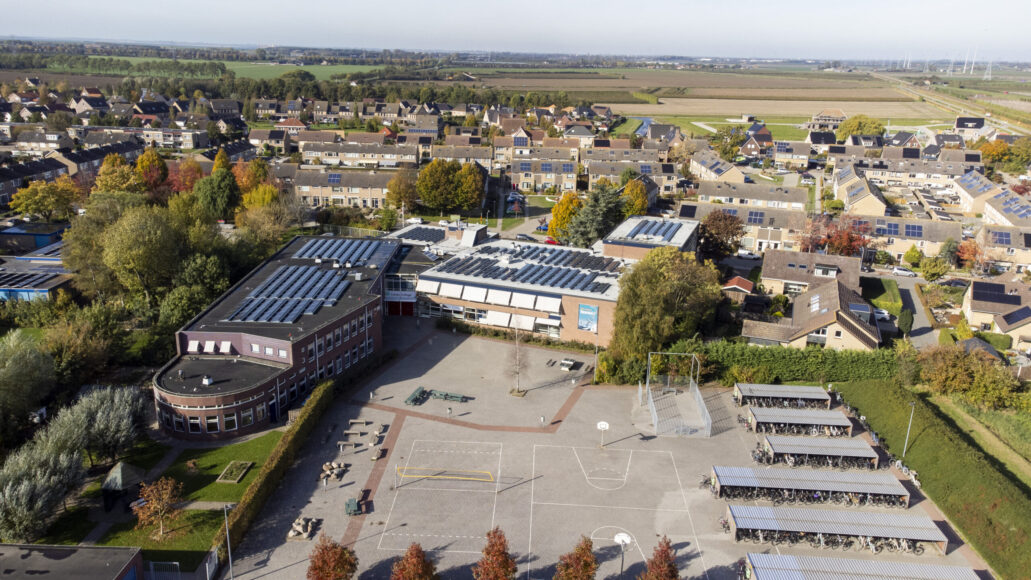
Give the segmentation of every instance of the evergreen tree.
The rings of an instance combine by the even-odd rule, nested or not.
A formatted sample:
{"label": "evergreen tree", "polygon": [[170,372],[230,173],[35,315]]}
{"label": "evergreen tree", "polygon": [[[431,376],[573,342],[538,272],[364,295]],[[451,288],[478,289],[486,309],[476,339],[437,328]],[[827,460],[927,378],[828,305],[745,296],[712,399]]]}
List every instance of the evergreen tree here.
{"label": "evergreen tree", "polygon": [[616,189],[598,183],[595,189],[589,193],[587,198],[580,210],[571,221],[567,229],[567,239],[570,244],[579,247],[588,247],[609,233],[623,218],[623,200]]}

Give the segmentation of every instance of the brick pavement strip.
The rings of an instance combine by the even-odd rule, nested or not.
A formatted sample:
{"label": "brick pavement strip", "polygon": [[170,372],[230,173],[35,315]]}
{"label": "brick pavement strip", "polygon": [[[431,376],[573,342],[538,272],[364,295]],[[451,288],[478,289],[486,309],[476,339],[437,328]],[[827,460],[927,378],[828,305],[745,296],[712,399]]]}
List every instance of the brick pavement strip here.
{"label": "brick pavement strip", "polygon": [[[382,447],[385,451],[384,456],[377,460],[363,488],[370,492],[365,502],[371,502],[374,498],[376,490],[379,486],[386,469],[407,415],[398,412],[383,442]],[[351,546],[356,542],[364,523],[367,514],[364,510],[359,516],[350,516],[346,531],[342,541],[343,546]]]}

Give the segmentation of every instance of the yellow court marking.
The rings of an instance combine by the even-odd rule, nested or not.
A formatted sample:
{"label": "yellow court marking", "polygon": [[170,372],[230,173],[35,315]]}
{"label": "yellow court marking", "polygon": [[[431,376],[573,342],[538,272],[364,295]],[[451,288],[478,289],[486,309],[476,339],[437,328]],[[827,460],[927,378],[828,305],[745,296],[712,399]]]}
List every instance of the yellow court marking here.
{"label": "yellow court marking", "polygon": [[397,466],[397,475],[402,478],[437,479],[475,481],[493,483],[495,480],[492,473],[488,471],[474,471],[441,469],[437,468],[403,467]]}

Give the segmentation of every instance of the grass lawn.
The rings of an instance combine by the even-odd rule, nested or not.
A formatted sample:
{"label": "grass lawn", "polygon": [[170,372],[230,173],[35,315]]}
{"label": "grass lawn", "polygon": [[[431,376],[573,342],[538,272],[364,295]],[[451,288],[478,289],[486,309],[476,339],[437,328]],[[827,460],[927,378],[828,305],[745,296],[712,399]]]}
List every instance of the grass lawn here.
{"label": "grass lawn", "polygon": [[797,141],[804,141],[810,132],[806,129],[785,125],[768,125],[768,127],[774,140]]}
{"label": "grass lawn", "polygon": [[223,524],[223,514],[221,510],[187,510],[182,517],[170,525],[166,523],[166,537],[159,541],[152,538],[152,534],[156,534],[156,527],[135,530],[136,520],[113,526],[109,531],[97,544],[105,546],[139,546],[143,548],[143,558],[150,561],[167,562],[179,562],[183,571],[194,571],[203,561],[210,549],[215,533]]}
{"label": "grass lawn", "polygon": [[[981,410],[960,402],[958,406],[981,423],[1010,448],[1026,460],[1031,461],[1031,415],[1012,410]],[[1027,482],[1030,487],[1031,482]]]}
{"label": "grass lawn", "polygon": [[502,230],[508,230],[518,226],[524,222],[524,218],[520,217],[507,217],[502,219]]}
{"label": "grass lawn", "polygon": [[[930,400],[945,415],[954,421],[957,427],[969,435],[983,449],[998,460],[1012,473],[1026,485],[1031,487],[1031,462],[1000,437],[982,421],[977,417],[985,417],[995,421],[1000,417],[1017,417],[1017,413],[998,411],[981,411],[965,403],[942,396],[934,396]],[[1010,428],[1007,432],[1018,444],[1022,444],[1025,448],[1031,447],[1031,422],[1022,423],[1007,423]]]}
{"label": "grass lawn", "polygon": [[41,544],[75,545],[81,542],[96,525],[96,524],[87,517],[87,507],[81,505],[70,508],[59,515],[51,525],[47,535],[39,539],[36,543]]}
{"label": "grass lawn", "polygon": [[171,449],[170,447],[156,442],[144,434],[133,448],[128,451],[121,459],[126,462],[147,471],[153,468],[166,454]]}
{"label": "grass lawn", "polygon": [[[551,209],[557,203],[549,200],[546,198],[550,196],[529,196],[529,205],[533,207],[543,208],[547,209]],[[551,197],[558,197],[559,194],[556,195]]]}
{"label": "grass lawn", "polygon": [[896,280],[868,277],[861,277],[860,282],[862,294],[863,298],[869,301],[877,308],[884,309],[896,317],[900,314],[902,307],[902,302]]}
{"label": "grass lawn", "polygon": [[640,127],[642,123],[639,119],[627,118],[625,122],[622,123],[611,132],[614,137],[627,137],[633,134]]}
{"label": "grass lawn", "polygon": [[812,213],[815,209],[816,200],[815,195],[815,185],[809,185],[808,188],[808,192],[806,208],[806,212]]}
{"label": "grass lawn", "polygon": [[[272,431],[260,437],[244,442],[213,449],[189,449],[183,452],[172,466],[162,474],[183,482],[183,497],[188,500],[207,501],[235,502],[239,501],[246,488],[254,480],[272,449],[282,436],[281,431]],[[255,462],[253,466],[238,484],[219,483],[215,481],[228,464],[234,460]],[[188,473],[187,464],[189,460],[197,460],[197,473]]]}
{"label": "grass lawn", "polygon": [[101,488],[104,478],[105,477],[99,477],[88,485],[86,487],[80,497],[84,499],[101,498]]}

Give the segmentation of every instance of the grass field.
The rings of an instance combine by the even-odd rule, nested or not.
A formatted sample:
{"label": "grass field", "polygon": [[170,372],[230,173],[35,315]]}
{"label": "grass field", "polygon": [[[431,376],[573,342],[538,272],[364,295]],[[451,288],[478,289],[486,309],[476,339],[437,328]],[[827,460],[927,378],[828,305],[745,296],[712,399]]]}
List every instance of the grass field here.
{"label": "grass field", "polygon": [[167,523],[165,537],[159,541],[152,537],[157,531],[157,526],[135,530],[136,520],[113,526],[98,544],[105,546],[138,546],[143,548],[143,559],[160,562],[179,562],[183,571],[194,571],[203,561],[209,550],[216,531],[223,525],[223,514],[221,510],[186,510],[183,516],[170,526]]}
{"label": "grass field", "polygon": [[53,522],[50,526],[48,534],[39,539],[36,543],[41,544],[74,545],[80,543],[96,525],[87,515],[88,510],[84,505],[70,507],[67,511],[63,511]]}
{"label": "grass field", "polygon": [[863,277],[859,279],[863,298],[871,302],[876,308],[880,308],[885,310],[897,317],[901,313],[902,302],[897,283],[895,280],[881,278]]}
{"label": "grass field", "polygon": [[[226,65],[227,69],[233,71],[237,77],[244,77],[256,79],[271,79],[276,78],[287,72],[301,68],[311,73],[319,80],[329,80],[333,74],[345,74],[353,72],[366,72],[380,67],[376,65],[307,65],[299,67],[292,65],[279,65],[275,64],[241,61],[221,61]],[[120,60],[126,60],[135,64],[139,62],[171,60],[167,59],[144,57],[114,57]],[[204,62],[188,59],[182,59],[182,62]]]}
{"label": "grass field", "polygon": [[693,99],[683,98],[661,98],[659,104],[611,104],[613,110],[623,115],[646,116],[700,116],[711,115],[736,116],[747,113],[762,116],[810,116],[824,109],[833,108],[841,109],[848,115],[865,114],[872,117],[883,118],[935,118],[939,111],[928,103],[904,100],[892,102],[831,101],[813,100],[786,100],[726,99],[704,98]]}
{"label": "grass field", "polygon": [[[1031,461],[1031,416],[1025,413],[1007,410],[983,410],[961,403],[960,408],[980,422],[1000,440],[1027,461]],[[1027,482],[1030,488],[1031,482]]]}
{"label": "grass field", "polygon": [[146,472],[153,468],[164,456],[171,448],[156,442],[143,434],[138,442],[125,455],[122,460],[143,470]]}
{"label": "grass field", "polygon": [[610,133],[614,136],[619,137],[627,137],[633,134],[641,126],[642,121],[632,118],[628,118],[618,126]]}
{"label": "grass field", "polygon": [[[999,437],[976,416],[986,417],[988,413],[1002,413],[998,411],[981,411],[971,406],[944,396],[934,396],[929,399],[940,411],[954,422],[957,428],[965,432],[983,449],[997,459],[1017,478],[1031,489],[1031,463],[1010,445]],[[1023,432],[1022,434],[1024,444],[1031,444],[1031,439],[1027,438],[1031,433]]]}
{"label": "grass field", "polygon": [[[189,449],[183,452],[176,461],[163,475],[171,477],[183,483],[183,496],[186,500],[235,502],[239,500],[249,484],[254,480],[272,449],[282,436],[281,431],[272,431],[262,436],[245,442],[212,449]],[[218,483],[215,481],[228,464],[234,460],[255,462],[253,466],[239,483],[233,484]],[[191,460],[197,460],[197,471],[191,474],[186,463]]]}

